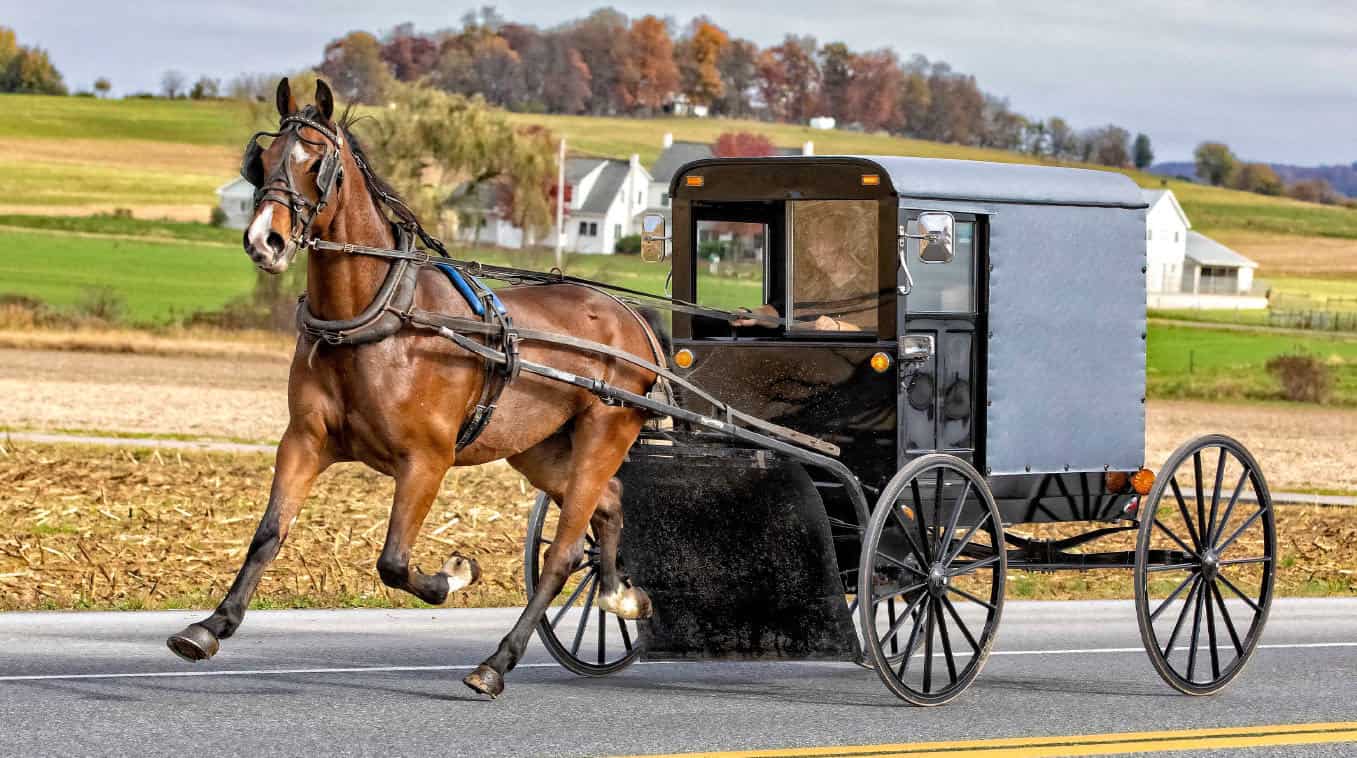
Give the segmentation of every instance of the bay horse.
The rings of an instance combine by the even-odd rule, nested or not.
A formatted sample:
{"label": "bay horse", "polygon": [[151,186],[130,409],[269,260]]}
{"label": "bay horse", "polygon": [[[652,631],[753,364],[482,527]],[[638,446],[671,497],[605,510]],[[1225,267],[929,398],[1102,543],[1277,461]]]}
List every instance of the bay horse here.
{"label": "bay horse", "polygon": [[[561,514],[533,596],[496,651],[462,681],[477,692],[497,698],[533,632],[581,556],[584,532],[592,524],[601,549],[600,606],[626,619],[649,615],[649,600],[642,589],[625,586],[615,565],[621,530],[620,485],[614,477],[646,419],[639,409],[607,404],[587,390],[525,373],[505,386],[494,413],[474,441],[458,451],[459,435],[475,413],[488,375],[483,360],[442,337],[404,323],[389,336],[363,344],[333,346],[303,331],[298,339],[288,384],[289,421],[278,448],[270,496],[239,573],[215,612],[166,640],[172,651],[190,661],[209,659],[237,630],[263,572],[279,552],[317,476],[336,462],[358,461],[396,480],[386,539],[376,566],[382,582],[436,605],[480,577],[475,560],[454,553],[436,574],[426,574],[410,566],[412,545],[450,467],[504,460],[555,501]],[[258,187],[252,219],[243,236],[243,249],[262,272],[281,273],[308,238],[395,250],[400,228],[385,215],[388,208],[409,226],[419,222],[390,187],[371,170],[346,118],[335,119],[333,93],[324,81],[317,82],[314,105],[299,109],[285,77],[275,92],[281,127],[271,145],[246,150]],[[564,283],[507,287],[497,293],[516,324],[591,340],[662,365],[662,351],[655,332],[642,317],[612,297],[587,287]],[[331,321],[354,319],[368,309],[396,261],[313,249],[308,256],[305,305],[315,317]],[[654,385],[657,375],[624,361],[559,345],[524,342],[522,357],[642,395]],[[414,305],[428,311],[469,316],[474,308],[442,271],[423,265],[415,276]]]}

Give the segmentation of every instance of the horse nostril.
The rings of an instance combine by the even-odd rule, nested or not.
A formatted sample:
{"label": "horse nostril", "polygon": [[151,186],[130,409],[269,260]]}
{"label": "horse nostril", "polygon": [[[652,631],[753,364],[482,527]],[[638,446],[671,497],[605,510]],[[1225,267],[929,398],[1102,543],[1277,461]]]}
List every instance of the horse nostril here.
{"label": "horse nostril", "polygon": [[266,246],[276,255],[281,254],[285,246],[285,240],[281,234],[271,230],[266,239]]}

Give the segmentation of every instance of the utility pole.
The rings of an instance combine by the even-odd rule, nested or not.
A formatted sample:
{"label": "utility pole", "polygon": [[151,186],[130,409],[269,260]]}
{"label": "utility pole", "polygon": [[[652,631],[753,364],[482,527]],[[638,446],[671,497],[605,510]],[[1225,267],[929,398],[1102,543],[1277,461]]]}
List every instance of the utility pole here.
{"label": "utility pole", "polygon": [[556,212],[555,263],[557,269],[563,270],[564,211],[565,181],[565,173],[564,168],[566,152],[566,141],[563,136],[559,141],[558,160],[558,169],[556,199]]}

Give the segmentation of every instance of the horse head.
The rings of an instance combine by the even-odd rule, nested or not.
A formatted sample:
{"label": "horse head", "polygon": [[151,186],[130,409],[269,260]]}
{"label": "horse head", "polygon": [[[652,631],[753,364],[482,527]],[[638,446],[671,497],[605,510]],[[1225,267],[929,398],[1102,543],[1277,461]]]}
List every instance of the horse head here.
{"label": "horse head", "polygon": [[345,164],[350,161],[343,129],[334,121],[334,99],[330,87],[323,81],[317,81],[315,104],[299,109],[287,78],[283,78],[277,87],[276,101],[280,119],[278,131],[255,133],[245,148],[240,174],[256,188],[252,220],[243,235],[243,248],[259,269],[274,274],[282,273],[305,242],[327,229],[340,207]]}

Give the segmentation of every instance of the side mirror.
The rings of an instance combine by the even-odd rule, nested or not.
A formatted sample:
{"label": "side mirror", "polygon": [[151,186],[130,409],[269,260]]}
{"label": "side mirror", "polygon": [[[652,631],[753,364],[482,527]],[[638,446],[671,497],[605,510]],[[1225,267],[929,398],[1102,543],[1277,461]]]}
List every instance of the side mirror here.
{"label": "side mirror", "polygon": [[948,212],[924,212],[919,215],[918,222],[921,243],[919,257],[925,263],[949,263],[953,258],[954,230],[954,217]]}
{"label": "side mirror", "polygon": [[666,242],[670,239],[666,235],[666,225],[664,216],[656,213],[644,214],[642,221],[642,239],[640,256],[643,261],[654,263],[663,261],[666,255]]}

